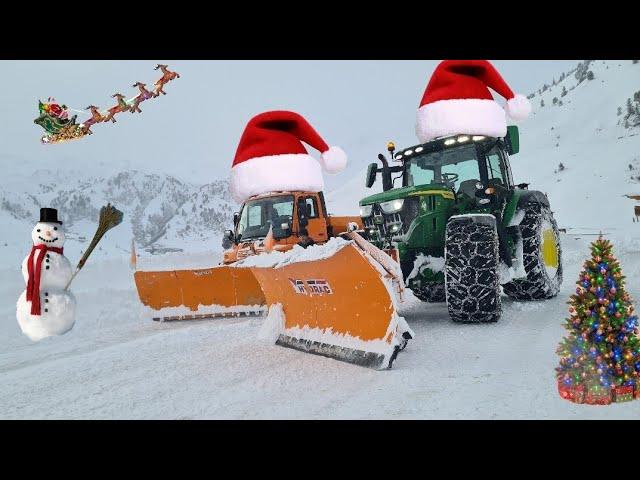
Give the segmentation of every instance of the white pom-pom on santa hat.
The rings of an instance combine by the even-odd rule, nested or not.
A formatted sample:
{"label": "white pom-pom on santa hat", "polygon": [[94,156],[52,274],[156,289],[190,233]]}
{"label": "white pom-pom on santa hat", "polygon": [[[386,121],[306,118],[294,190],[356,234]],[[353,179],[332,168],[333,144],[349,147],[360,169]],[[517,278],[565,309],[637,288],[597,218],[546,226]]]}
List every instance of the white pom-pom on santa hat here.
{"label": "white pom-pom on santa hat", "polygon": [[[332,174],[340,172],[347,166],[347,156],[342,149],[334,146],[330,147],[301,115],[288,111],[270,111],[257,115],[249,121],[241,138],[231,170],[231,193],[235,200],[240,203],[252,196],[275,191],[321,191],[324,187],[322,171]],[[319,161],[308,153],[302,142],[306,143],[320,152],[321,156]]]}
{"label": "white pom-pom on santa hat", "polygon": [[508,100],[506,106],[506,112],[509,117],[514,120],[519,121],[526,119],[532,111],[532,107],[530,101],[523,95],[519,94],[515,94],[514,97]]}
{"label": "white pom-pom on santa hat", "polygon": [[[483,135],[495,137],[505,136],[507,129],[506,114],[515,121],[526,119],[531,111],[531,105],[524,96],[515,94],[490,62],[483,60],[445,60],[437,66],[426,88],[417,113],[416,132],[421,143],[443,136],[459,134]],[[489,89],[493,90],[508,101],[505,110],[495,101]]]}
{"label": "white pom-pom on santa hat", "polygon": [[346,168],[347,162],[347,155],[340,147],[336,146],[331,146],[329,149],[321,154],[321,163],[323,168],[327,173],[334,174],[338,173]]}

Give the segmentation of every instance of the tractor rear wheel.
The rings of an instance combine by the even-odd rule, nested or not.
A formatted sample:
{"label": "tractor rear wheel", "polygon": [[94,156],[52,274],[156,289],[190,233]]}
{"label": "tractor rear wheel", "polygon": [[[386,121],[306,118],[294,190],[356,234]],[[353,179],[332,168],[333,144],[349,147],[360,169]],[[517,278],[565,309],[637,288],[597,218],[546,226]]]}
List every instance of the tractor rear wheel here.
{"label": "tractor rear wheel", "polygon": [[451,217],[446,227],[445,252],[445,279],[446,299],[450,317],[456,322],[495,322],[500,318],[502,309],[501,303],[499,277],[499,243],[495,216],[487,215],[465,215]]}
{"label": "tractor rear wheel", "polygon": [[522,238],[523,260],[526,278],[515,279],[503,286],[504,292],[509,296],[517,300],[535,300],[552,298],[558,294],[563,277],[562,262],[562,252],[558,227],[549,207],[538,203],[530,202],[524,207],[525,215],[520,224],[520,230]]}

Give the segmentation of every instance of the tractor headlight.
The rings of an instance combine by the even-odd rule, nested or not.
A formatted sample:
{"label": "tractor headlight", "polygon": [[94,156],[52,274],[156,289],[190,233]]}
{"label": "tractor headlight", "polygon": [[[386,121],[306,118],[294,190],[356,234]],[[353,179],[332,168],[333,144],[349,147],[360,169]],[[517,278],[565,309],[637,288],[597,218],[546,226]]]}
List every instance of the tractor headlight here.
{"label": "tractor headlight", "polygon": [[373,207],[373,205],[363,205],[361,206],[360,207],[360,215],[362,218],[366,218],[370,216],[371,216]]}
{"label": "tractor headlight", "polygon": [[390,201],[381,203],[380,206],[382,210],[385,214],[391,214],[399,212],[403,208],[404,199],[397,199]]}

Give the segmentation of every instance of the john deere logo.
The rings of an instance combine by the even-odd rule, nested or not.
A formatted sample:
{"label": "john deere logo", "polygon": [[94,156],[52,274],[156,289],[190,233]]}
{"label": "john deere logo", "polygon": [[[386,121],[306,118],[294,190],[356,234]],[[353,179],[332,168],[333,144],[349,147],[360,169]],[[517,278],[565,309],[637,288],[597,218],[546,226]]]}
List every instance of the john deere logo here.
{"label": "john deere logo", "polygon": [[323,279],[313,279],[305,280],[288,278],[296,294],[311,295],[329,295],[333,293],[332,289],[327,281]]}

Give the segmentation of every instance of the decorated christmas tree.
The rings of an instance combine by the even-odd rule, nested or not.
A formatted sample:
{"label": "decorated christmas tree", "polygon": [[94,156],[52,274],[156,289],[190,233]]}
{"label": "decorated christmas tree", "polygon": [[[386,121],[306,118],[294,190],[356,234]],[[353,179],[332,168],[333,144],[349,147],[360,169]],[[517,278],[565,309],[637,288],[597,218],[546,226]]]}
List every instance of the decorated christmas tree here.
{"label": "decorated christmas tree", "polygon": [[560,356],[560,365],[556,368],[559,392],[562,398],[578,403],[605,404],[627,401],[640,397],[640,343],[637,318],[629,295],[625,290],[625,279],[618,261],[613,255],[611,242],[600,237],[591,246],[591,258],[585,261],[577,283],[577,287],[569,302],[569,317],[566,321],[565,327],[569,332],[559,346],[557,352]]}

